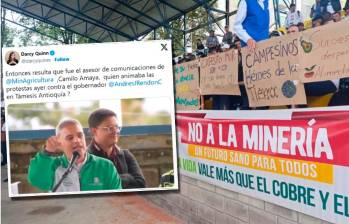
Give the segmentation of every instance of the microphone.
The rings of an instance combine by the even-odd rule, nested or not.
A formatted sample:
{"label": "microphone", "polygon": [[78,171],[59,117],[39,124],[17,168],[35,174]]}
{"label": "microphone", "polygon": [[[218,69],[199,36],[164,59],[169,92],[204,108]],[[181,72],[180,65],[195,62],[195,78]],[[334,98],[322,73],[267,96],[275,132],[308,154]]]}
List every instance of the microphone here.
{"label": "microphone", "polygon": [[77,151],[73,151],[73,155],[68,167],[64,174],[63,174],[61,178],[55,186],[53,187],[52,192],[56,192],[58,188],[62,183],[63,181],[72,170],[73,169],[73,165],[75,162],[80,156],[79,152]]}
{"label": "microphone", "polygon": [[79,152],[77,151],[73,151],[73,155],[67,170],[68,170],[68,172],[69,174],[72,170],[73,169],[73,165],[75,162],[80,156]]}

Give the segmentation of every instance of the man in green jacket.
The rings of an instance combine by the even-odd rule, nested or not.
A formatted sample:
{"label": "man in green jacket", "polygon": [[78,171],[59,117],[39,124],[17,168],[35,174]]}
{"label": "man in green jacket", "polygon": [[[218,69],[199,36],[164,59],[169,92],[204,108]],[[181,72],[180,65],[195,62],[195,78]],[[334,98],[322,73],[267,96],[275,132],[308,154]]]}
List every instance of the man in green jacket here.
{"label": "man in green jacket", "polygon": [[[46,142],[45,149],[37,153],[35,157],[31,160],[28,172],[28,179],[30,184],[42,190],[51,191],[57,184],[61,180],[69,165],[69,161],[72,160],[74,151],[78,152],[80,156],[77,159],[68,175],[63,180],[56,191],[61,192],[87,191],[102,190],[108,190],[121,189],[121,180],[113,164],[106,159],[101,158],[88,153],[87,150],[85,138],[81,124],[76,119],[65,119],[58,124],[56,130],[56,136],[51,136]],[[57,156],[59,152],[63,152],[63,155]]]}

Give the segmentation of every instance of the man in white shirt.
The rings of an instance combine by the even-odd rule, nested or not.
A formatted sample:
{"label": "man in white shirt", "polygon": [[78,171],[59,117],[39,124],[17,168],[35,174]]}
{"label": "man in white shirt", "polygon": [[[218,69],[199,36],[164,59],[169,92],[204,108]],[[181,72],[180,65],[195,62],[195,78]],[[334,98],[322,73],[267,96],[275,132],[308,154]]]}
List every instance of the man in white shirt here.
{"label": "man in white shirt", "polygon": [[241,0],[238,7],[237,13],[235,18],[234,29],[235,32],[241,41],[242,47],[246,46],[251,50],[255,48],[256,42],[270,38],[269,37],[269,19],[270,21],[269,13],[269,9],[268,0]]}
{"label": "man in white shirt", "polygon": [[296,25],[304,21],[300,12],[301,11],[296,10],[296,6],[293,2],[290,6],[290,10],[287,15],[285,20],[285,24],[286,28],[288,28],[292,25]]}

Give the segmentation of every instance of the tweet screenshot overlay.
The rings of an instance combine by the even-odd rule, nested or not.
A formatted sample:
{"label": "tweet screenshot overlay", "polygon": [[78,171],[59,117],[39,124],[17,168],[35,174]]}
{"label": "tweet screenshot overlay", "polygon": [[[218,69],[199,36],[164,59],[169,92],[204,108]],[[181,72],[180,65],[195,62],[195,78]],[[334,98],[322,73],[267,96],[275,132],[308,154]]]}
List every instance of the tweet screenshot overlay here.
{"label": "tweet screenshot overlay", "polygon": [[3,48],[3,85],[5,104],[7,143],[7,156],[9,164],[9,197],[63,194],[75,194],[178,189],[174,95],[171,44],[169,40],[154,41],[72,45],[13,48]]}

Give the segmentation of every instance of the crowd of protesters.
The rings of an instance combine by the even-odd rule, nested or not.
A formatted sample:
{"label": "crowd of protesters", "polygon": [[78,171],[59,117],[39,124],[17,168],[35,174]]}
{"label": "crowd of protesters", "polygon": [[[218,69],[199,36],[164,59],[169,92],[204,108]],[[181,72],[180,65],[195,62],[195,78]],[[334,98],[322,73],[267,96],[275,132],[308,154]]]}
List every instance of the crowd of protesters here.
{"label": "crowd of protesters", "polygon": [[[210,30],[206,42],[206,47],[200,38],[196,40],[196,52],[185,55],[178,63],[192,60],[198,57],[205,57],[208,55],[234,48],[239,52],[240,58],[238,70],[238,74],[240,86],[241,96],[223,95],[214,95],[204,96],[204,101],[211,100],[213,104],[208,107],[205,106],[201,109],[228,110],[234,110],[239,109],[243,110],[258,109],[267,109],[270,107],[253,108],[249,108],[247,94],[243,82],[243,70],[241,60],[241,47],[247,46],[249,48],[253,49],[256,42],[277,36],[286,35],[290,33],[301,32],[305,30],[304,19],[300,11],[296,10],[296,4],[291,4],[285,20],[285,27],[273,31],[269,33],[269,21],[264,21],[265,25],[254,24],[253,20],[266,18],[264,13],[268,13],[267,11],[268,7],[267,0],[245,0],[240,2],[235,20],[234,27],[235,35],[229,30],[229,26],[225,26],[225,30],[221,44],[214,30]],[[330,106],[349,105],[349,78],[344,78],[337,80],[331,80],[308,83],[304,84],[308,105],[298,105],[295,107],[307,107],[311,101],[315,98],[326,96],[329,100],[326,104]],[[315,0],[314,4],[311,8],[310,17],[312,22],[311,27],[316,27],[343,20],[349,20],[349,0],[347,0],[343,8],[343,17],[341,5],[339,0]],[[265,28],[268,27],[268,37],[265,37]],[[246,11],[252,9],[252,13]],[[257,29],[259,32],[252,32]],[[259,22],[259,24],[263,24],[263,21]]]}

